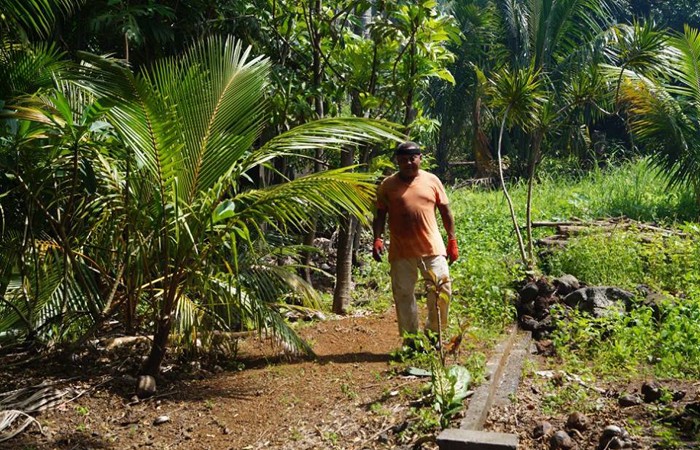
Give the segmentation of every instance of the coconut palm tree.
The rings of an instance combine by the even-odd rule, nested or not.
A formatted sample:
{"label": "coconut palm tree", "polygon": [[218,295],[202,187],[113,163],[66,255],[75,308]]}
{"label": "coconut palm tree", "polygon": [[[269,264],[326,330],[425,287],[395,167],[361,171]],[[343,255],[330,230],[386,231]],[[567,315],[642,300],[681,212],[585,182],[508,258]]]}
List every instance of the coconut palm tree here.
{"label": "coconut palm tree", "polygon": [[[157,374],[173,330],[179,339],[194,341],[212,336],[211,331],[254,329],[271,335],[294,350],[311,351],[284,322],[280,309],[294,304],[316,306],[317,294],[296,275],[296,266],[278,266],[277,260],[297,254],[286,236],[292,232],[303,232],[316,218],[349,212],[363,219],[368,213],[375,187],[371,175],[350,172],[353,168],[318,173],[263,188],[254,185],[251,175],[277,157],[294,158],[312,156],[317,148],[338,152],[343,146],[375,143],[400,136],[392,125],[356,118],[327,119],[306,124],[269,140],[261,148],[255,145],[266,118],[264,95],[269,66],[266,58],[253,58],[233,39],[210,39],[193,46],[184,56],[158,62],[152,69],[135,74],[117,61],[86,54],[80,79],[58,84],[54,91],[13,104],[11,120],[18,136],[1,156],[14,187],[23,193],[31,209],[17,223],[27,223],[30,233],[7,235],[23,244],[15,246],[22,271],[13,273],[2,297],[0,331],[2,337],[30,336],[44,340],[64,338],[95,331],[102,321],[121,311],[120,319],[154,335],[152,350],[142,372]],[[40,165],[14,157],[19,154],[31,157],[42,156]]]}
{"label": "coconut palm tree", "polygon": [[698,204],[700,205],[700,130],[699,124],[700,118],[700,31],[686,26],[684,32],[673,36],[659,45],[656,60],[665,61],[666,76],[658,76],[660,70],[650,71],[635,70],[622,66],[621,71],[620,98],[630,115],[629,125],[637,140],[652,151],[652,161],[667,175],[669,185],[687,185],[694,190]]}
{"label": "coconut palm tree", "polygon": [[253,58],[231,39],[210,39],[194,46],[181,57],[159,62],[151,70],[135,75],[125,68],[98,58],[91,60],[103,75],[92,79],[105,81],[86,85],[97,97],[106,96],[114,103],[108,116],[133,163],[124,183],[129,183],[128,202],[124,199],[124,210],[133,215],[124,224],[128,239],[129,264],[140,272],[138,283],[132,284],[149,303],[155,325],[152,350],[143,370],[147,375],[158,372],[173,325],[189,311],[206,312],[209,322],[228,328],[243,324],[272,333],[295,348],[309,350],[285,324],[272,302],[279,302],[279,286],[284,285],[309,299],[303,283],[289,270],[274,266],[259,255],[269,244],[267,237],[269,230],[283,236],[290,231],[303,231],[317,218],[346,210],[361,218],[367,213],[374,188],[370,176],[342,170],[322,172],[265,188],[255,188],[248,175],[276,157],[310,156],[318,148],[328,151],[348,145],[398,138],[395,129],[378,122],[361,119],[327,119],[305,124],[272,139],[256,150],[255,144],[266,118],[263,97],[269,65],[265,58]]}
{"label": "coconut palm tree", "polygon": [[[600,115],[605,110],[607,86],[596,81],[602,79],[594,73],[589,76],[585,73],[593,66],[601,55],[605,34],[610,24],[610,9],[607,0],[534,0],[530,1],[514,0],[503,0],[498,3],[502,22],[505,27],[506,55],[507,61],[504,67],[485,76],[492,78],[493,85],[491,105],[501,106],[497,115],[501,127],[509,121],[506,116],[516,110],[530,107],[531,122],[525,126],[517,125],[515,131],[525,138],[517,144],[524,149],[527,162],[528,196],[526,208],[527,242],[528,250],[523,262],[531,269],[534,265],[531,228],[531,206],[532,188],[537,166],[547,145],[555,142],[557,128],[571,118],[581,114],[582,109]],[[524,82],[530,78],[548,99],[548,106],[541,109],[541,102],[533,102],[531,96],[522,94],[533,90],[524,88],[531,82]],[[589,129],[580,125],[569,129],[582,133]],[[523,87],[524,89],[502,89],[497,87]],[[504,93],[513,95],[509,98],[497,98]],[[585,135],[575,142],[587,142]]]}

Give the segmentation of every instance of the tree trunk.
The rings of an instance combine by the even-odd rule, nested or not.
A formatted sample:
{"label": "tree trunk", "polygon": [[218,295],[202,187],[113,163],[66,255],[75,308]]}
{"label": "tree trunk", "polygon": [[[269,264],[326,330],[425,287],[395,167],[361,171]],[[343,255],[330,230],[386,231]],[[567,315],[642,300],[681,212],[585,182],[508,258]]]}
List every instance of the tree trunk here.
{"label": "tree trunk", "polygon": [[[333,312],[339,314],[345,314],[350,303],[350,294],[352,283],[352,266],[355,223],[356,219],[348,214],[341,219],[341,226],[339,232],[336,266],[336,281],[333,300]],[[345,149],[341,154],[341,166],[344,167],[350,166],[354,160],[355,153],[353,148]]]}
{"label": "tree trunk", "polygon": [[541,144],[542,144],[543,136],[541,131],[536,131],[533,140],[531,152],[531,158],[528,170],[528,182],[526,206],[526,231],[527,241],[528,267],[530,270],[534,269],[535,259],[533,247],[532,228],[532,197],[533,187],[537,164],[539,163]]}
{"label": "tree trunk", "polygon": [[493,159],[490,152],[488,139],[481,126],[481,98],[477,96],[473,113],[474,123],[473,147],[476,171],[475,176],[477,178],[484,178],[491,177],[493,173]]}
{"label": "tree trunk", "polygon": [[[415,92],[415,87],[412,80],[409,84],[408,90],[405,101],[405,107],[406,107],[404,119],[404,125],[408,128],[416,118],[417,113],[414,106]],[[415,35],[411,38],[409,55],[410,59],[410,66],[409,71],[411,79],[416,75],[417,69],[416,56],[417,52],[416,48]]]}
{"label": "tree trunk", "polygon": [[342,219],[338,242],[336,268],[336,281],[335,285],[332,310],[335,314],[346,314],[351,301],[352,279],[352,261],[355,224],[356,220],[354,217],[347,216]]}
{"label": "tree trunk", "polygon": [[443,122],[440,127],[439,136],[437,140],[436,150],[435,155],[438,166],[438,174],[443,180],[447,180],[447,174],[449,166],[448,130],[448,127],[444,125],[445,120],[443,117]]}
{"label": "tree trunk", "polygon": [[156,377],[159,373],[160,368],[167,351],[167,347],[170,330],[172,325],[171,314],[166,315],[168,316],[158,318],[157,328],[154,334],[150,353],[141,370],[141,374]]}
{"label": "tree trunk", "polygon": [[[313,85],[316,91],[313,101],[317,119],[322,119],[324,116],[324,108],[322,88],[323,74],[321,40],[321,33],[316,24],[315,20],[321,17],[321,0],[314,0],[309,16],[309,26],[313,56],[312,63],[312,67]],[[307,283],[312,284],[311,271],[310,267],[311,263],[311,252],[305,251],[303,256],[304,272],[304,278]],[[309,230],[304,237],[304,245],[309,246],[313,246],[315,238],[317,226],[315,220],[311,225]],[[314,172],[320,172],[322,169],[321,161],[323,157],[322,151],[317,149],[315,155]]]}
{"label": "tree trunk", "polygon": [[502,149],[503,137],[507,117],[510,110],[510,106],[508,106],[505,111],[501,124],[499,134],[497,152],[497,158],[499,177],[502,190],[506,199],[513,225],[514,231],[516,235],[518,246],[522,260],[523,265],[527,265],[527,261],[528,259],[522,237],[521,231],[514,208],[512,199],[509,194],[505,181],[503,173]]}

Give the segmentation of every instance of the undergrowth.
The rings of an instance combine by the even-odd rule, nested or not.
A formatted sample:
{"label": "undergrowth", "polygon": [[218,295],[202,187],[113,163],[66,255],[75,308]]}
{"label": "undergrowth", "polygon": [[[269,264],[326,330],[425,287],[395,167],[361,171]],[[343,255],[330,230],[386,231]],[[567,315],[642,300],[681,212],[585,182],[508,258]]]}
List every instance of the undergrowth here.
{"label": "undergrowth", "polygon": [[[554,177],[543,171],[535,188],[532,207],[532,221],[588,220],[623,217],[672,229],[677,233],[655,234],[633,229],[584,234],[571,240],[565,249],[540,258],[539,267],[543,274],[554,277],[568,272],[589,285],[612,285],[639,293],[640,285],[667,298],[656,310],[641,304],[628,314],[597,319],[569,310],[558,312],[561,319],[555,341],[565,369],[587,371],[603,376],[625,376],[649,374],[685,378],[700,377],[700,238],[700,228],[696,221],[699,211],[691,190],[667,187],[662,173],[641,160],[605,169],[597,169],[575,177]],[[465,331],[473,339],[495,342],[506,326],[513,323],[515,316],[514,302],[519,284],[527,275],[523,270],[505,199],[500,189],[463,188],[448,191],[456,223],[461,258],[451,266],[452,290],[449,337]],[[357,273],[356,298],[371,298],[363,307],[385,309],[392,304],[387,262],[376,263],[369,261]],[[522,183],[510,187],[519,221],[524,229],[526,188]],[[552,233],[552,229],[534,228],[535,240]]]}

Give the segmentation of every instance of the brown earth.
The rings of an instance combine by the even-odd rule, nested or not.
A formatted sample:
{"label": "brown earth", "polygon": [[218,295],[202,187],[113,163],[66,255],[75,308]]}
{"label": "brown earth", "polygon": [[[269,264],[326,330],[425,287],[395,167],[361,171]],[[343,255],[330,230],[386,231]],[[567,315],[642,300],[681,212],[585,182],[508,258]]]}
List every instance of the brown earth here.
{"label": "brown earth", "polygon": [[[134,380],[128,376],[100,373],[99,367],[55,365],[55,367],[31,365],[19,371],[7,368],[2,374],[3,392],[48,381],[85,391],[81,397],[38,415],[44,435],[33,425],[20,435],[0,445],[0,449],[112,449],[135,448],[174,449],[257,449],[394,448],[426,440],[425,448],[431,448],[432,430],[423,431],[411,404],[419,399],[426,380],[401,375],[402,366],[390,362],[390,353],[400,345],[394,310],[381,315],[364,315],[329,319],[301,329],[300,334],[311,344],[317,356],[316,360],[293,360],[283,357],[265,340],[250,337],[242,341],[238,360],[245,368],[241,370],[213,366],[200,370],[195,363],[188,374],[169,376],[168,365],[155,397],[141,401],[134,398]],[[158,416],[168,416],[169,421],[160,425],[153,425]]]}
{"label": "brown earth", "polygon": [[[12,440],[0,444],[0,449],[117,449],[140,448],[167,449],[434,449],[438,427],[425,412],[430,408],[423,395],[427,379],[403,376],[407,364],[391,362],[391,354],[400,344],[393,310],[380,315],[372,314],[330,319],[304,326],[298,331],[311,344],[318,357],[314,360],[288,359],[266,341],[253,337],[242,340],[237,360],[196,363],[172,361],[166,364],[156,397],[139,401],[134,398],[134,379],[129,376],[138,365],[129,357],[95,358],[84,356],[63,364],[55,361],[6,366],[0,374],[0,393],[49,381],[59,388],[71,386],[77,390],[60,405],[37,415],[44,434],[34,424]],[[622,409],[615,402],[619,392],[638,393],[641,381],[622,385],[585,385],[557,374],[552,360],[535,359],[526,363],[525,376],[513,405],[491,411],[486,429],[520,434],[520,449],[549,449],[548,438],[533,439],[532,429],[546,419],[557,429],[566,429],[566,415],[545,413],[554,400],[551,393],[559,391],[560,401],[587,414],[589,429],[571,433],[577,449],[595,449],[602,428],[611,423],[622,427],[633,434],[635,448],[657,448],[662,439],[654,437],[661,405],[640,405]],[[698,400],[698,383],[667,382],[666,388],[686,392],[684,398],[668,406],[678,408]],[[154,420],[165,415],[169,421],[155,426]],[[548,378],[543,370],[554,368],[555,377]],[[698,448],[691,441],[678,448]]]}

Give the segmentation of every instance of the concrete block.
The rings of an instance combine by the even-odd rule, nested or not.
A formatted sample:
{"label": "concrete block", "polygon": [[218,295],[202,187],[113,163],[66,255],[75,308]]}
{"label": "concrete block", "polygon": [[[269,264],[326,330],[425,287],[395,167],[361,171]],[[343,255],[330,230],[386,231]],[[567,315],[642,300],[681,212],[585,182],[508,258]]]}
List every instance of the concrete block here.
{"label": "concrete block", "polygon": [[437,439],[438,445],[441,450],[517,450],[518,440],[517,435],[511,434],[470,430],[458,429],[446,429],[441,432]]}

